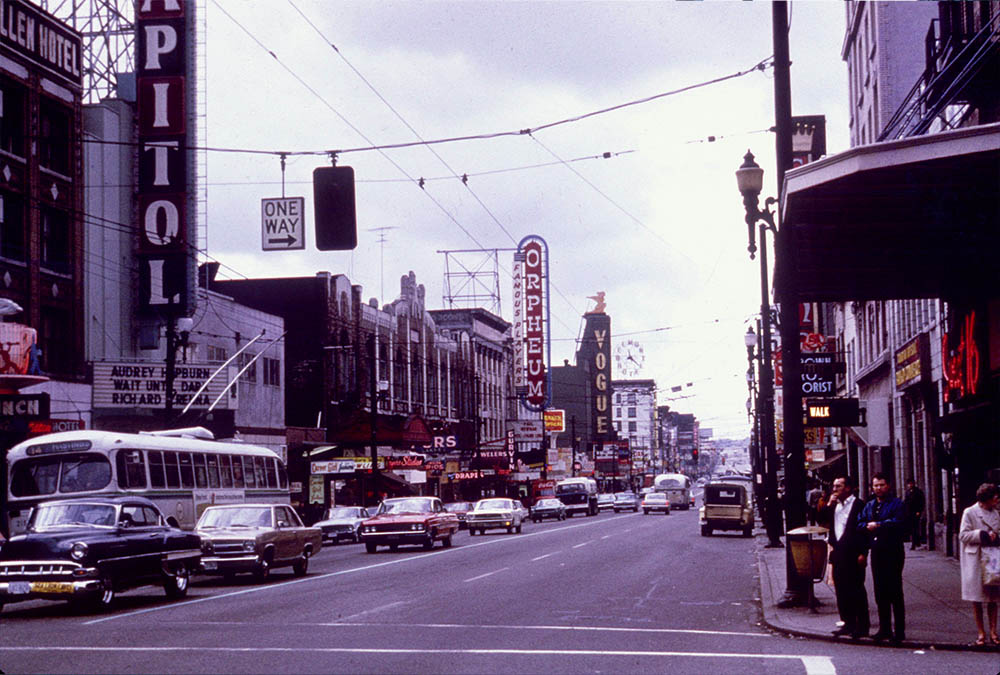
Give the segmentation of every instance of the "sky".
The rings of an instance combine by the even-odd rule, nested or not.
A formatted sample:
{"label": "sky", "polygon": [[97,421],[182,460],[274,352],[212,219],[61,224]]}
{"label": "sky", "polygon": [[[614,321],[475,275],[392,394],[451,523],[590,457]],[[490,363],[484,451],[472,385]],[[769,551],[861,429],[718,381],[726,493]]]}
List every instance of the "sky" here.
{"label": "sky", "polygon": [[[221,278],[311,276],[321,271],[347,275],[369,297],[387,303],[398,297],[400,277],[412,271],[426,289],[427,309],[444,308],[446,250],[498,250],[501,315],[510,321],[512,249],[529,233],[545,238],[550,256],[552,361],[573,360],[584,313],[595,306],[588,298],[603,290],[615,345],[626,338],[640,343],[647,359],[636,377],[656,379],[659,404],[696,416],[720,438],[748,436],[745,333],[760,308],[760,266],[748,257],[744,212],[733,174],[750,148],[766,172],[763,196],[774,195],[773,69],[752,70],[772,54],[770,2],[685,2],[458,2],[287,0],[206,1],[207,138],[207,214],[201,243],[209,257],[222,263]],[[791,2],[792,115],[826,114],[828,152],[848,148],[846,66],[839,56],[845,28],[843,2]],[[353,252],[316,251],[312,231],[312,171],[328,162],[330,150],[339,150],[337,162],[355,168],[358,246]],[[306,198],[306,251],[261,251],[260,199],[283,196]],[[464,265],[492,271],[485,254],[467,253],[451,257],[452,272]],[[378,150],[380,146],[466,137],[489,137]],[[278,153],[288,153],[283,176]]]}

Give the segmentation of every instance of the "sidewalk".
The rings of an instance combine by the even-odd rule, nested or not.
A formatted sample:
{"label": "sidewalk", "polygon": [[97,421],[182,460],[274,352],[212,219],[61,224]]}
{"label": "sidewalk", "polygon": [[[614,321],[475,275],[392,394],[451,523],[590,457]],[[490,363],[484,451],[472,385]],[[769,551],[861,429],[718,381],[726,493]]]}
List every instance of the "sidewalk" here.
{"label": "sidewalk", "polygon": [[[911,551],[907,544],[905,565],[903,575],[907,640],[900,646],[910,648],[987,650],[996,648],[972,646],[976,633],[971,603],[960,600],[960,575],[958,561],[947,557],[940,552],[923,550]],[[814,584],[815,597],[821,603],[813,613],[806,607],[782,609],[775,605],[783,596],[786,584],[785,549],[765,548],[766,538],[758,535],[756,542],[764,623],[777,631],[812,638],[839,640],[830,633],[836,628],[839,617],[833,588],[823,582]],[[866,577],[873,633],[878,627],[878,617],[872,589],[870,569]],[[877,644],[870,640],[861,640],[862,644]],[[846,638],[838,638],[844,642],[851,642]],[[879,644],[890,646],[888,641]]]}

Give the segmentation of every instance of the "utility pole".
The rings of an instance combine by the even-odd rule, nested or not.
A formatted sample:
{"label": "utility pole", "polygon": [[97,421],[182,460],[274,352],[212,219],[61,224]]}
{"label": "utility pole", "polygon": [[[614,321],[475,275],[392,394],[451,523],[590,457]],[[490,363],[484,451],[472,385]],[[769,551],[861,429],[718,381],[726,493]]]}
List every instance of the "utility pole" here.
{"label": "utility pole", "polygon": [[370,431],[371,479],[372,493],[377,505],[378,502],[378,481],[379,473],[378,464],[377,441],[378,395],[376,365],[377,347],[375,334],[373,332],[369,337],[368,342],[370,393]]}
{"label": "utility pole", "polygon": [[571,429],[572,451],[572,460],[571,475],[576,478],[577,475],[577,458],[578,440],[576,436],[576,419],[575,415],[571,415]]}
{"label": "utility pole", "polygon": [[177,320],[171,303],[168,309],[168,316],[166,330],[165,389],[164,393],[165,399],[165,419],[164,426],[169,427],[173,420],[173,392],[176,375],[177,326]]}

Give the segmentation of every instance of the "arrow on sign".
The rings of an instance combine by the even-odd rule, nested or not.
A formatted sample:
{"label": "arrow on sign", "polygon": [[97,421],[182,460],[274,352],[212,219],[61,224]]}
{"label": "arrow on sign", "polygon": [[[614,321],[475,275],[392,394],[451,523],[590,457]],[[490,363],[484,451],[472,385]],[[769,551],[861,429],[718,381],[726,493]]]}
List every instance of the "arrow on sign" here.
{"label": "arrow on sign", "polygon": [[297,240],[290,235],[283,238],[269,238],[268,241],[269,244],[284,244],[290,248]]}

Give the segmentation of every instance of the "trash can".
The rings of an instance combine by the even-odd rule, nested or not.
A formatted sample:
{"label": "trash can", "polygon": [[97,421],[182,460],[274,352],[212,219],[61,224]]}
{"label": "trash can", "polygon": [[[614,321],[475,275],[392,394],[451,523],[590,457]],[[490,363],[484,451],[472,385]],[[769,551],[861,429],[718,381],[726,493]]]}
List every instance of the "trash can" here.
{"label": "trash can", "polygon": [[786,534],[786,539],[789,550],[790,558],[793,564],[795,576],[807,582],[809,611],[816,612],[816,604],[813,588],[815,582],[822,581],[827,565],[828,544],[825,538],[829,528],[818,526],[806,526],[789,530]]}

